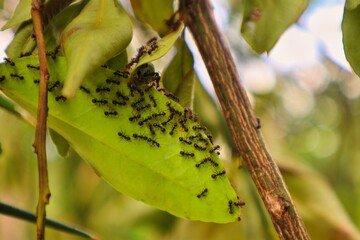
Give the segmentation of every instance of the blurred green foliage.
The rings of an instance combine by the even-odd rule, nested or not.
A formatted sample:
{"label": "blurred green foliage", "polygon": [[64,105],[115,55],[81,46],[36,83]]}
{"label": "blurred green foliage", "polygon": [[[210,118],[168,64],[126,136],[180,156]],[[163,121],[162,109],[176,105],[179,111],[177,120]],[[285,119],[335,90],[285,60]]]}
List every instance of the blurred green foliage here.
{"label": "blurred green foliage", "polygon": [[[257,116],[261,119],[262,131],[270,151],[279,166],[300,213],[304,220],[312,239],[360,239],[360,176],[358,172],[360,168],[360,78],[342,69],[325,57],[319,64],[325,71],[324,78],[319,80],[317,71],[308,74],[310,82],[302,78],[297,78],[291,73],[276,75],[276,84],[272,90],[264,94],[250,93]],[[276,233],[253,184],[245,169],[241,168],[241,160],[231,154],[231,146],[223,119],[214,108],[216,99],[209,100],[209,95],[203,96],[207,101],[201,101],[196,97],[204,94],[203,88],[197,86],[195,90],[195,108],[204,122],[215,132],[216,140],[224,146],[225,151],[230,149],[224,160],[230,177],[241,198],[246,201],[241,222],[230,224],[217,224],[194,222],[176,218],[164,212],[152,208],[122,195],[100,180],[93,170],[72,151],[64,158],[60,157],[50,141],[48,145],[50,185],[52,195],[47,216],[99,235],[103,239],[277,239]],[[0,140],[2,151],[0,155],[0,200],[28,210],[35,209],[37,198],[37,172],[36,159],[32,148],[34,129],[18,118],[1,109],[0,114]],[[21,221],[0,215],[0,239],[35,239],[35,226]],[[234,55],[244,62],[256,58],[245,46],[233,44]],[[76,237],[49,229],[47,233],[48,239],[81,239]],[[232,10],[230,20],[235,22],[240,6],[237,1],[229,1]],[[206,109],[213,109],[207,117]]]}

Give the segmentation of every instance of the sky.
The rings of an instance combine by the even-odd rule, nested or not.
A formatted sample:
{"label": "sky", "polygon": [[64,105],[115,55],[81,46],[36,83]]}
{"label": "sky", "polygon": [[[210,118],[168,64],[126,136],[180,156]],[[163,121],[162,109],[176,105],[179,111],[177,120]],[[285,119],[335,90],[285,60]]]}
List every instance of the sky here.
{"label": "sky", "polygon": [[344,1],[335,3],[323,5],[315,7],[301,19],[299,24],[295,24],[285,32],[269,56],[270,60],[286,68],[298,65],[307,64],[318,61],[321,52],[329,57],[343,68],[350,71],[349,65],[345,57],[342,44],[341,24],[344,4]]}

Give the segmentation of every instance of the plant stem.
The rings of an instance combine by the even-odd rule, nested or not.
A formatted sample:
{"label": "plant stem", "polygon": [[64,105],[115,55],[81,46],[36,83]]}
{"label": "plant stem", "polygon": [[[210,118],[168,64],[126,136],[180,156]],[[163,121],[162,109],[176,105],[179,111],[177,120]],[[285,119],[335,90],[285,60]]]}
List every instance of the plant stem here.
{"label": "plant stem", "polygon": [[213,17],[212,8],[207,0],[180,0],[180,17],[190,29],[194,37],[210,76],[231,132],[235,146],[237,151],[243,158],[260,195],[271,218],[280,239],[310,239],[303,222],[299,216],[279,170],[268,151],[266,147],[259,131],[260,123],[254,115],[252,108],[247,97],[245,89],[241,86],[239,77],[232,57],[228,46],[226,45]]}
{"label": "plant stem", "polygon": [[46,206],[49,202],[50,196],[50,191],[48,181],[48,176],[46,152],[46,139],[47,113],[48,109],[47,102],[47,92],[49,75],[47,65],[46,52],[42,27],[41,10],[43,7],[43,1],[39,0],[32,0],[32,7],[31,11],[33,23],[37,44],[40,66],[40,77],[39,96],[38,105],[37,120],[35,136],[35,140],[33,146],[37,155],[38,162],[39,186],[39,196],[36,214],[37,234],[37,240],[43,240],[45,237]]}

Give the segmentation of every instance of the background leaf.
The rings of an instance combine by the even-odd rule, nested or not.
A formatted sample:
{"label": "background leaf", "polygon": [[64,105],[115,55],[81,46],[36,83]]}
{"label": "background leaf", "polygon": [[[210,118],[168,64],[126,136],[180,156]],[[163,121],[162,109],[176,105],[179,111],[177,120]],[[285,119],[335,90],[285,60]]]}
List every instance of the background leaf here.
{"label": "background leaf", "polygon": [[[132,37],[132,27],[130,19],[126,13],[118,3],[114,0],[94,0],[89,2],[79,15],[67,26],[62,34],[61,41],[68,64],[68,71],[63,91],[63,95],[69,98],[73,97],[76,91],[84,79],[84,77],[92,72],[94,68],[104,63],[109,59],[124,51],[130,42]],[[102,46],[98,47],[99,42],[102,42]]]}
{"label": "background leaf", "polygon": [[360,35],[360,6],[357,6],[354,10],[350,10],[346,8],[344,10],[343,23],[342,21],[343,40],[344,48],[346,57],[354,71],[360,77],[360,47],[359,43]]}
{"label": "background leaf", "polygon": [[286,183],[303,218],[310,235],[315,239],[327,239],[331,240],[342,239],[360,239],[360,234],[344,210],[334,192],[321,175],[299,163],[290,162],[290,160],[279,162],[279,166],[284,177]]}
{"label": "background leaf", "polygon": [[233,145],[232,138],[224,116],[214,96],[211,96],[208,91],[205,90],[203,86],[196,75],[195,82],[195,86],[194,107],[194,111],[198,114],[201,121],[213,134],[215,139],[221,136],[225,139],[231,149]]}
{"label": "background leaf", "polygon": [[242,20],[241,31],[242,35],[247,42],[255,52],[259,54],[270,51],[283,33],[289,26],[295,23],[305,9],[308,3],[308,0],[294,0],[290,2],[286,0],[262,1],[264,0],[251,0],[245,1],[243,21]]}
{"label": "background leaf", "polygon": [[49,135],[50,135],[53,142],[57,149],[57,152],[63,157],[67,157],[69,153],[70,149],[70,146],[68,141],[55,131],[51,129],[49,129]]}
{"label": "background leaf", "polygon": [[116,56],[110,59],[106,62],[105,66],[113,70],[122,69],[124,69],[126,65],[128,62],[128,56],[127,51],[123,51],[123,52]]}
{"label": "background leaf", "polygon": [[170,29],[167,25],[166,22],[171,16],[173,13],[173,1],[165,0],[155,0],[151,1],[145,0],[131,0],[131,4],[134,11],[136,17],[143,22],[148,24],[161,36],[165,35]]}
{"label": "background leaf", "polygon": [[360,3],[360,0],[346,0],[346,2],[345,6],[347,10],[352,10],[356,8]]}
{"label": "background leaf", "polygon": [[165,88],[181,99],[181,105],[188,107],[193,107],[193,103],[195,87],[195,73],[193,68],[194,62],[193,57],[190,51],[185,42],[183,37],[176,43],[177,52],[175,56],[169,65],[166,69],[163,75],[162,81]]}

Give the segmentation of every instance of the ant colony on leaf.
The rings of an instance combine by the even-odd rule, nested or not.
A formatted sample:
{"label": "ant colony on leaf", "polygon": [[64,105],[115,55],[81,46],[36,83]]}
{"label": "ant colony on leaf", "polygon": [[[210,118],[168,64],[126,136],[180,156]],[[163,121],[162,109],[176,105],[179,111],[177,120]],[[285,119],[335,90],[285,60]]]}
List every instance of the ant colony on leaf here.
{"label": "ant colony on leaf", "polygon": [[[211,221],[206,215],[216,214],[208,211],[192,217],[192,212],[200,209],[187,209],[183,202],[192,201],[200,206],[208,204],[213,204],[219,201],[218,192],[223,192],[220,214],[237,216],[241,205],[232,189],[224,191],[224,188],[232,188],[226,176],[226,172],[218,156],[220,147],[214,144],[212,136],[205,126],[200,124],[197,116],[191,109],[181,106],[179,98],[160,87],[161,75],[155,71],[153,63],[145,63],[130,71],[143,55],[153,54],[157,47],[157,39],[152,39],[147,46],[139,49],[138,55],[127,64],[125,70],[113,71],[105,67],[100,68],[80,86],[78,94],[80,98],[69,100],[60,94],[64,80],[64,76],[53,74],[58,69],[50,69],[50,80],[48,85],[49,97],[54,99],[49,102],[49,114],[56,114],[62,111],[67,112],[70,105],[77,101],[84,101],[89,108],[84,110],[84,114],[78,114],[80,119],[93,110],[92,118],[101,119],[104,127],[101,132],[84,127],[83,131],[95,131],[91,134],[107,135],[106,131],[111,131],[110,137],[116,139],[114,148],[120,148],[128,154],[138,154],[136,160],[143,166],[155,172],[160,171],[169,180],[177,183],[173,186],[187,186],[179,189],[187,192],[179,194],[179,197],[190,193],[190,196],[182,201],[178,200],[175,210],[164,207],[157,202],[135,194],[126,188],[125,193],[182,217]],[[0,65],[0,70],[7,69],[0,72],[0,85],[6,85],[9,81],[24,82],[29,79],[32,85],[39,86],[38,76],[39,70],[37,59],[33,57],[23,57],[33,59],[22,67],[22,71],[18,71],[18,61],[7,59],[5,64]],[[63,66],[64,58],[51,54],[49,58],[50,66]],[[164,194],[174,191],[164,187]],[[83,119],[82,123],[91,124],[89,119]],[[102,172],[102,176],[106,179],[108,173]],[[25,70],[29,76],[23,75]],[[121,185],[118,190],[123,191]],[[116,161],[128,161],[119,159]],[[58,110],[53,112],[53,108]],[[73,121],[72,117],[69,122]]]}

